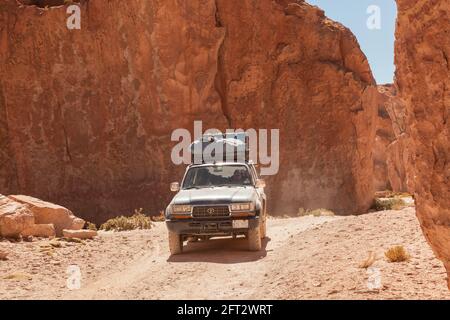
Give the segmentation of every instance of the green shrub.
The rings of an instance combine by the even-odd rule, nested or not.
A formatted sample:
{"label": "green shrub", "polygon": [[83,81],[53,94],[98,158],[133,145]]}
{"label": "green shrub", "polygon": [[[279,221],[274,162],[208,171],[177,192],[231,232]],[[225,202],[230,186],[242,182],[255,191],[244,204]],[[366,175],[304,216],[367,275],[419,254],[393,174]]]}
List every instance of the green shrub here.
{"label": "green shrub", "polygon": [[374,202],[374,209],[378,211],[389,210],[399,210],[405,207],[406,203],[400,198],[376,198]]}
{"label": "green shrub", "polygon": [[97,231],[97,226],[93,223],[86,221],[84,228],[85,229],[90,230]]}
{"label": "green shrub", "polygon": [[111,219],[101,225],[100,229],[107,231],[123,231],[141,229],[150,229],[153,225],[151,218],[142,213],[142,208],[135,211],[134,215],[129,217],[121,216]]}

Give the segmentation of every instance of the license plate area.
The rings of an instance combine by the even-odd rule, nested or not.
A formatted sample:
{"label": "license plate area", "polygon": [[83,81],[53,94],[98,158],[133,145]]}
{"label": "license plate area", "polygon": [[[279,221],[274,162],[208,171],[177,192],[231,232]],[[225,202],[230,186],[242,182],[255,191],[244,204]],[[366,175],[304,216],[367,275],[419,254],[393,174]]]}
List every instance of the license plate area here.
{"label": "license plate area", "polygon": [[217,230],[218,228],[218,224],[216,223],[204,223],[203,225],[203,229],[208,231],[213,230]]}
{"label": "license plate area", "polygon": [[236,229],[245,229],[249,227],[249,221],[247,220],[233,220],[233,228]]}

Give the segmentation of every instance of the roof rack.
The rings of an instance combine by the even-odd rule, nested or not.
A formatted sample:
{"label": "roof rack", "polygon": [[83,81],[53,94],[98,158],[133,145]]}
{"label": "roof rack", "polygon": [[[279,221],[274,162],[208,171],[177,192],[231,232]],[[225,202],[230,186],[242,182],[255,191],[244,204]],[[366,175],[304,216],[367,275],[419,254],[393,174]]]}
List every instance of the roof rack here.
{"label": "roof rack", "polygon": [[244,132],[238,132],[236,133],[228,133],[206,134],[199,139],[194,141],[190,146],[191,156],[191,161],[196,164],[222,162],[249,162],[249,136]]}

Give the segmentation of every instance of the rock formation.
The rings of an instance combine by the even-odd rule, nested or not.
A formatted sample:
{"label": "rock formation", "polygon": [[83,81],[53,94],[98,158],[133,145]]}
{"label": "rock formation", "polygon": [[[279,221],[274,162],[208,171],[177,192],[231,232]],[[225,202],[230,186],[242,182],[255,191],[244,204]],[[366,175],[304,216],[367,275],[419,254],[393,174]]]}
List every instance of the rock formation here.
{"label": "rock formation", "polygon": [[374,93],[375,98],[373,102],[377,112],[376,125],[376,134],[373,153],[374,167],[374,173],[373,177],[374,181],[374,187],[376,191],[390,190],[391,188],[387,151],[388,146],[395,141],[395,136],[392,122],[390,114],[388,110],[388,105],[391,98],[392,85],[377,86],[377,92]]}
{"label": "rock formation", "polygon": [[280,129],[280,172],[267,180],[271,212],[275,214],[297,212],[299,207],[315,208],[320,207],[330,208],[340,213],[358,212],[367,209],[372,199],[372,147],[374,136],[374,107],[364,103],[363,94],[374,82],[368,63],[355,38],[350,31],[341,25],[326,18],[323,11],[298,0],[297,4],[291,1],[217,1],[217,25],[225,34],[219,53],[219,64],[216,84],[221,97],[223,111],[232,127]]}
{"label": "rock formation", "polygon": [[6,197],[0,194],[0,237],[13,237],[28,236],[47,237],[62,236],[65,230],[77,231],[83,228],[85,221],[73,215],[71,211],[63,207],[34,198],[20,195]]}
{"label": "rock formation", "polygon": [[79,230],[83,228],[85,221],[77,217],[68,209],[58,205],[27,196],[21,195],[13,195],[8,197],[19,203],[26,205],[33,215],[35,220],[35,224],[44,225],[52,224],[57,235],[61,235],[64,229]]}
{"label": "rock formation", "polygon": [[366,103],[374,106],[377,110],[376,125],[376,133],[373,151],[374,168],[373,177],[374,188],[376,191],[391,190],[398,192],[406,192],[408,189],[407,185],[408,181],[406,174],[406,166],[408,154],[408,146],[405,133],[406,127],[406,117],[404,104],[398,96],[398,90],[395,85],[388,84],[377,86],[377,91],[374,87],[370,95],[364,95],[371,98]]}
{"label": "rock formation", "polygon": [[0,17],[0,113],[0,164],[0,192],[5,194],[18,193],[30,195],[69,207],[80,216],[96,222],[104,221],[109,217],[132,212],[136,208],[154,209],[155,214],[166,205],[170,196],[168,183],[182,176],[184,168],[173,166],[170,159],[171,141],[170,136],[174,128],[191,128],[195,119],[203,119],[205,128],[211,127],[226,128],[227,121],[222,112],[220,98],[215,88],[218,51],[225,32],[216,26],[214,1],[143,1],[139,0],[83,1],[81,7],[81,30],[68,30],[66,26],[66,6],[44,9],[34,6],[18,6],[15,0],[2,1]]}
{"label": "rock formation", "polygon": [[398,88],[394,85],[384,86],[383,94],[388,98],[385,101],[385,108],[388,114],[393,132],[394,138],[386,147],[384,157],[386,162],[387,176],[391,190],[398,192],[404,192],[408,191],[408,178],[406,173],[409,151],[406,135],[406,110],[404,102],[400,98],[398,94]]}
{"label": "rock formation", "polygon": [[450,2],[446,0],[397,0],[398,8],[398,16],[396,34],[395,56],[397,69],[396,74],[396,84],[399,89],[400,96],[406,105],[406,122],[407,144],[410,148],[407,165],[409,188],[414,191],[417,208],[417,214],[426,237],[437,256],[444,262],[449,274],[449,289],[450,287],[450,135],[449,115],[450,111],[450,39],[449,35],[450,25]]}
{"label": "rock formation", "polygon": [[203,120],[203,128],[223,129],[230,127],[280,129],[281,140],[280,173],[270,178],[268,192],[273,213],[296,212],[299,207],[326,207],[342,213],[364,211],[370,204],[372,193],[372,168],[373,108],[363,103],[362,95],[374,81],[366,59],[351,32],[341,25],[326,18],[321,10],[300,1],[238,1],[220,0],[179,2],[175,1],[81,1],[82,30],[67,30],[65,6],[45,9],[30,5],[18,6],[15,0],[5,0],[0,18],[0,113],[6,117],[0,123],[1,138],[0,161],[6,165],[0,169],[0,192],[29,194],[68,206],[83,217],[96,222],[141,207],[157,212],[164,208],[170,197],[167,183],[180,178],[184,168],[175,166],[170,162],[171,132],[176,128],[192,128],[194,120]]}
{"label": "rock formation", "polygon": [[0,237],[18,237],[23,231],[32,227],[35,223],[34,216],[25,205],[21,204],[10,199],[4,196],[0,195]]}
{"label": "rock formation", "polygon": [[86,239],[91,239],[97,236],[97,231],[93,230],[63,230],[63,236],[66,238],[72,239],[74,238],[83,240]]}

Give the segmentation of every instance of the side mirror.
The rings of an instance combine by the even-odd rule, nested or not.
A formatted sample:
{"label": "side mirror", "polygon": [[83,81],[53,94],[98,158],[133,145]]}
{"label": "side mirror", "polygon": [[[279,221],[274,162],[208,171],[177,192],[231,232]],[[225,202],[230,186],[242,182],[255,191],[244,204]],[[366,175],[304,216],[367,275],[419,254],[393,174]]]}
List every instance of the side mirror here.
{"label": "side mirror", "polygon": [[262,179],[258,179],[256,182],[256,188],[265,188],[266,186],[266,184],[264,180]]}
{"label": "side mirror", "polygon": [[172,192],[176,192],[180,190],[180,186],[178,182],[174,182],[170,184],[170,189]]}

